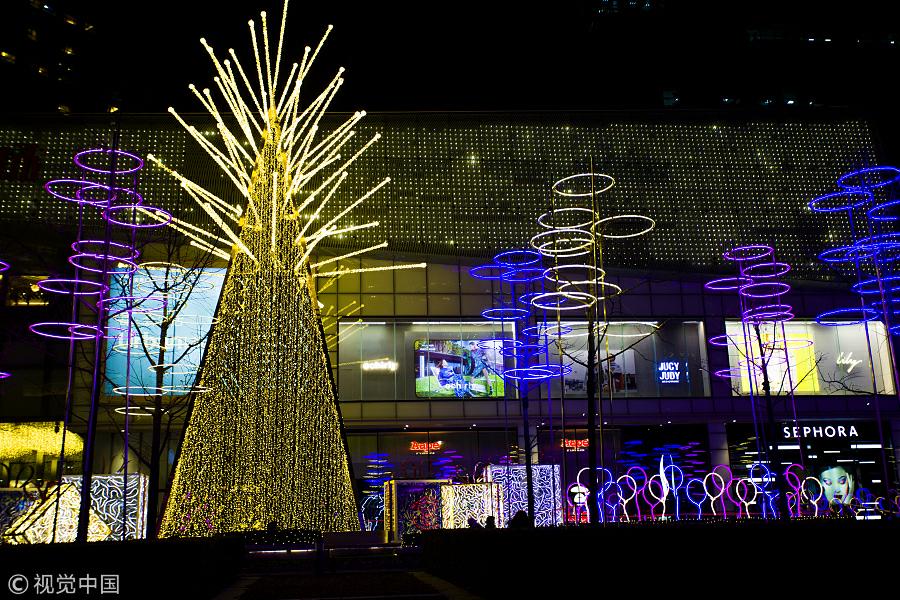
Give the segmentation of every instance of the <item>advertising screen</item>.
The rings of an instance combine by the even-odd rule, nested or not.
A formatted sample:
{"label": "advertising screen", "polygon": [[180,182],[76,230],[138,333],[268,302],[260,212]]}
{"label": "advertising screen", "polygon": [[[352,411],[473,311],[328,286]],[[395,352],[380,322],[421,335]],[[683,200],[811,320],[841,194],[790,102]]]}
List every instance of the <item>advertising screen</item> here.
{"label": "advertising screen", "polygon": [[501,339],[496,341],[419,339],[414,341],[416,372],[416,396],[422,398],[455,397],[459,398],[496,397],[504,397],[503,357],[500,351]]}

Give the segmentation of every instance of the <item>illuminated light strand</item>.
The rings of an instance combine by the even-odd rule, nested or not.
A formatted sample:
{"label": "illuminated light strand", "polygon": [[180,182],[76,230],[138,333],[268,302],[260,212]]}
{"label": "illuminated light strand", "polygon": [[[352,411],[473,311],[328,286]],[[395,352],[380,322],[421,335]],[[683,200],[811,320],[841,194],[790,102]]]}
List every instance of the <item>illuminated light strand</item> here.
{"label": "illuminated light strand", "polygon": [[387,247],[388,243],[386,241],[376,245],[370,246],[366,248],[323,260],[310,264],[310,267],[314,269],[326,264],[332,263],[375,250]]}
{"label": "illuminated light strand", "polygon": [[324,272],[320,273],[315,273],[313,277],[320,277],[360,273],[381,271],[423,268],[427,268],[427,263],[421,263],[397,265],[389,266],[375,267],[352,269],[337,271]]}

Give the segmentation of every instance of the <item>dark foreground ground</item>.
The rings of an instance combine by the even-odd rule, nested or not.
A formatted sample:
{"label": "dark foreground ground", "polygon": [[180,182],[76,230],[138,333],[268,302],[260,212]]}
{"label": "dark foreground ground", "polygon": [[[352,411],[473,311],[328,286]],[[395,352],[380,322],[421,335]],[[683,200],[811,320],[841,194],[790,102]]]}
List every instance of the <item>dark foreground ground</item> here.
{"label": "dark foreground ground", "polygon": [[[189,540],[20,547],[0,547],[0,597],[23,598],[75,597],[80,598],[274,600],[322,598],[588,598],[611,593],[616,596],[741,597],[768,595],[785,598],[805,589],[812,597],[823,593],[823,581],[843,581],[844,590],[893,598],[900,592],[900,561],[896,547],[900,544],[900,521],[813,520],[790,522],[675,523],[522,530],[464,530],[428,532],[417,547],[375,546],[317,549],[313,546],[249,545],[240,539]],[[50,594],[34,587],[40,575],[75,577],[75,594]],[[105,593],[89,587],[92,576],[118,574],[119,594]],[[13,577],[18,590],[27,579],[29,588],[20,596],[8,591]]]}

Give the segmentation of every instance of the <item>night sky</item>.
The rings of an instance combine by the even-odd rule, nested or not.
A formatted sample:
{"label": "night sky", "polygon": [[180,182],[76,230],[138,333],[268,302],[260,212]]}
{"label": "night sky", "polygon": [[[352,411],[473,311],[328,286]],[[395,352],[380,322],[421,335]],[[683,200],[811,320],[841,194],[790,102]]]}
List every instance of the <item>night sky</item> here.
{"label": "night sky", "polygon": [[[651,9],[600,15],[597,9],[617,0],[562,0],[539,3],[496,1],[344,3],[294,0],[290,4],[286,49],[291,62],[300,58],[304,45],[315,45],[329,22],[336,26],[311,74],[311,88],[328,81],[339,66],[347,67],[346,82],[332,106],[335,110],[406,111],[488,110],[493,111],[661,108],[666,92],[680,94],[680,106],[707,107],[730,95],[756,99],[745,102],[759,104],[759,93],[810,95],[827,89],[832,98],[825,104],[839,106],[886,101],[900,50],[886,45],[900,30],[895,3],[882,0],[835,1],[831,0],[650,0]],[[113,102],[125,112],[163,112],[170,104],[182,111],[201,110],[186,85],[212,86],[212,66],[198,40],[203,35],[222,57],[233,46],[246,67],[253,64],[247,22],[265,8],[274,35],[281,18],[281,0],[257,0],[235,3],[206,0],[160,0],[145,2],[55,0],[54,7],[96,22],[95,47],[81,51],[77,80],[88,103],[71,102],[74,111],[101,110]],[[30,101],[28,85],[23,90],[0,99],[0,110],[42,110],[43,103]]]}

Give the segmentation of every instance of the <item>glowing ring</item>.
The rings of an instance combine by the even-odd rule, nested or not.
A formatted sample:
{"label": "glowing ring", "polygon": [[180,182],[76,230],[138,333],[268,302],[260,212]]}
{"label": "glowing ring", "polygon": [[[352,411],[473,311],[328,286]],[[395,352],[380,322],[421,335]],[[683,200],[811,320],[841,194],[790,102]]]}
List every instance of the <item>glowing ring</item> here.
{"label": "glowing ring", "polygon": [[[92,281],[75,279],[47,279],[39,281],[37,284],[41,290],[52,293],[79,296],[101,294],[109,291],[109,287],[101,283]],[[77,291],[80,286],[86,286],[89,291]],[[56,288],[52,286],[55,284],[60,284],[61,288]],[[71,285],[71,289],[65,289],[65,285]]]}
{"label": "glowing ring", "polygon": [[539,344],[533,344],[521,343],[510,347],[503,347],[499,350],[500,354],[507,357],[528,356],[535,356],[543,354],[547,354],[548,350],[547,345]]}
{"label": "glowing ring", "polygon": [[714,372],[714,376],[721,378],[729,379],[733,379],[742,378],[746,373],[744,369],[740,367],[728,367],[730,368],[721,369]]}
{"label": "glowing ring", "polygon": [[525,268],[510,269],[502,272],[501,277],[502,280],[510,283],[527,283],[537,281],[542,279],[544,274],[544,269],[536,267],[523,267]]}
{"label": "glowing ring", "polygon": [[68,196],[62,193],[52,190],[52,186],[63,184],[71,184],[80,186],[79,190],[86,187],[92,188],[99,187],[109,189],[107,186],[86,180],[66,179],[58,179],[47,181],[43,186],[45,191],[52,196],[58,199],[79,204],[100,207],[107,205],[108,201],[91,201],[85,200],[80,197],[80,191],[76,190],[75,196]]}
{"label": "glowing ring", "polygon": [[874,221],[885,222],[900,220],[900,216],[882,215],[876,213],[895,206],[900,205],[900,200],[893,200],[876,205],[867,211],[867,216]]}
{"label": "glowing ring", "polygon": [[566,364],[561,366],[553,364],[541,364],[531,368],[537,367],[545,371],[549,371],[552,373],[551,377],[555,377],[567,375],[572,373],[572,364]]}
{"label": "glowing ring", "polygon": [[[33,333],[48,338],[72,341],[78,341],[96,339],[101,337],[101,332],[97,327],[78,323],[56,322],[42,322],[29,325],[29,330]],[[52,328],[63,327],[67,333],[63,334],[59,334],[52,331]],[[90,331],[92,333],[82,332],[78,332],[82,329]],[[50,331],[43,331],[46,329],[50,329]]]}
{"label": "glowing ring", "polygon": [[514,321],[527,319],[529,315],[529,310],[518,308],[502,307],[504,308],[492,308],[482,311],[481,316],[488,320],[510,320]]}
{"label": "glowing ring", "polygon": [[210,391],[211,388],[204,386],[182,386],[170,385],[161,387],[166,391],[166,393],[174,395],[184,395],[192,393],[204,393]]}
{"label": "glowing ring", "polygon": [[[546,292],[532,298],[532,304],[535,308],[543,310],[554,311],[579,310],[588,308],[594,305],[598,299],[593,295],[583,292]],[[553,306],[549,306],[541,303],[543,300],[555,297],[562,298]],[[581,303],[574,306],[561,306],[564,301],[580,301]]]}
{"label": "glowing ring", "polygon": [[516,302],[527,307],[531,308],[531,300],[533,297],[542,293],[544,293],[540,291],[534,292],[527,292],[520,295],[516,297]]}
{"label": "glowing ring", "polygon": [[758,323],[761,322],[780,322],[790,320],[794,318],[793,309],[791,305],[780,303],[766,304],[748,309],[742,312],[742,320],[746,322]]}
{"label": "glowing ring", "polygon": [[162,310],[166,307],[167,303],[166,299],[157,297],[125,296],[114,296],[100,299],[97,303],[98,308],[106,304],[120,301],[124,301],[128,304],[135,302],[141,303],[145,302],[156,303],[156,307],[141,307],[140,305],[127,307],[120,310],[116,310],[113,314],[117,315],[125,312],[139,314],[154,313]]}
{"label": "glowing ring", "polygon": [[[108,260],[132,260],[138,257],[140,252],[129,245],[103,240],[79,240],[70,245],[75,253],[86,254],[100,257],[106,256]],[[112,255],[112,249],[120,249],[128,252],[121,252],[122,256]],[[93,244],[99,246],[97,249],[90,248]]]}
{"label": "glowing ring", "polygon": [[730,343],[737,347],[737,342],[730,335],[726,334],[722,334],[715,336],[711,337],[707,340],[709,344],[714,346],[721,347],[728,347]]}
{"label": "glowing ring", "polygon": [[[172,221],[173,215],[167,211],[157,207],[137,205],[119,205],[107,209],[103,211],[103,215],[106,220],[113,224],[136,229],[158,228],[169,224]],[[131,209],[135,215],[140,211],[136,209],[140,209],[141,213],[150,212],[155,212],[162,215],[164,220],[160,221],[154,220],[149,223],[129,223],[115,219],[110,215],[120,211]]]}
{"label": "glowing ring", "polygon": [[818,259],[828,263],[841,263],[856,262],[873,257],[878,252],[867,245],[854,245],[833,248],[823,251],[818,255]]}
{"label": "glowing ring", "polygon": [[136,417],[145,416],[152,416],[154,412],[153,407],[129,406],[131,407],[117,407],[113,410],[119,414],[125,416],[132,416]]}
{"label": "glowing ring", "polygon": [[547,379],[556,376],[551,370],[541,366],[540,367],[535,366],[529,367],[508,369],[504,371],[503,376],[505,378],[517,380],[524,380],[526,381]]}
{"label": "glowing ring", "polygon": [[85,257],[100,262],[106,262],[108,263],[115,262],[120,269],[123,265],[127,265],[118,273],[127,274],[134,273],[137,268],[136,264],[130,260],[111,256],[107,256],[94,254],[81,253],[73,255],[68,258],[68,262],[77,268],[94,273],[109,274],[114,272],[112,268],[100,269],[84,266],[80,264]]}
{"label": "glowing ring", "polygon": [[[554,183],[551,188],[553,192],[561,196],[569,198],[581,198],[602,193],[612,188],[615,184],[614,178],[606,174],[586,172],[569,176],[561,179]],[[559,186],[565,182],[572,181],[581,178],[589,179],[591,184],[596,179],[609,182],[587,192],[579,193],[564,191],[559,190]]]}
{"label": "glowing ring", "polygon": [[2,380],[11,377],[11,373],[5,372],[0,371],[0,380]]}
{"label": "glowing ring", "polygon": [[163,375],[176,377],[179,376],[188,376],[195,375],[198,370],[197,366],[185,371],[167,371],[167,369],[186,366],[176,363],[162,363],[155,365],[151,365],[147,367],[148,371],[155,373],[159,370],[163,370],[164,371]]}
{"label": "glowing ring", "polygon": [[[144,161],[138,156],[128,152],[116,149],[107,149],[99,148],[97,149],[90,149],[81,151],[74,156],[74,161],[77,166],[85,170],[97,173],[108,174],[126,174],[133,173],[144,167]],[[102,169],[89,166],[83,163],[82,159],[86,156],[94,155],[96,154],[106,154],[124,157],[135,161],[135,166],[129,169],[124,170],[114,169]]]}
{"label": "glowing ring", "polygon": [[790,338],[786,340],[784,339],[771,342],[763,342],[763,349],[769,352],[779,351],[796,350],[809,347],[813,345],[813,340],[806,338]]}
{"label": "glowing ring", "polygon": [[877,234],[861,239],[856,242],[856,246],[867,248],[877,248],[885,246],[888,247],[894,247],[900,243],[900,232],[887,232],[889,233]]}
{"label": "glowing ring", "polygon": [[733,291],[738,290],[742,287],[753,283],[752,279],[745,277],[738,276],[711,280],[704,285],[705,288],[711,291]]}
{"label": "glowing ring", "polygon": [[738,246],[724,252],[722,257],[730,261],[739,261],[758,260],[773,254],[774,250],[771,246],[755,244],[755,245]]}
{"label": "glowing ring", "polygon": [[[791,288],[789,284],[781,282],[761,282],[748,284],[740,287],[738,291],[741,296],[758,299],[767,298],[778,297],[789,292]],[[771,289],[773,293],[766,293],[756,292],[760,289],[764,290]]]}
{"label": "glowing ring", "polygon": [[602,237],[608,239],[626,239],[640,236],[648,233],[654,229],[656,224],[655,220],[645,215],[631,214],[623,214],[607,217],[598,221],[597,225],[606,228],[607,224],[620,220],[628,219],[649,222],[649,226],[634,233],[616,235],[605,233],[601,233]]}
{"label": "glowing ring", "polygon": [[[506,338],[490,338],[486,339],[478,340],[478,347],[483,350],[490,350],[500,351],[508,345],[514,346],[523,344],[523,342]],[[497,345],[498,341],[500,344],[500,349],[498,350]]]}
{"label": "glowing ring", "polygon": [[[598,301],[617,296],[623,292],[622,288],[618,285],[603,281],[596,283],[601,289],[597,291],[601,291],[607,289],[611,289],[612,293],[603,295],[587,294],[596,299]],[[567,283],[559,286],[558,285],[557,292],[569,294],[574,293],[588,293],[577,289],[574,292],[566,291],[567,288],[575,284]]]}
{"label": "glowing ring", "polygon": [[[822,195],[815,198],[808,203],[808,207],[814,212],[827,213],[834,212],[851,211],[869,202],[874,199],[874,195],[870,192],[864,191],[840,191]],[[847,201],[841,204],[834,206],[821,206],[822,202],[827,204],[832,198],[846,199]],[[861,195],[862,199],[858,199]]]}
{"label": "glowing ring", "polygon": [[[885,186],[900,180],[900,169],[890,166],[876,166],[874,167],[864,168],[849,172],[841,176],[837,181],[838,186],[849,190],[874,189]],[[869,174],[880,173],[889,173],[892,175],[889,179],[885,179],[872,184],[863,183],[864,176]],[[856,177],[860,179],[861,185],[855,186],[847,183],[848,180]]]}
{"label": "glowing ring", "polygon": [[[144,200],[143,196],[134,190],[128,188],[118,187],[112,187],[102,184],[84,181],[89,184],[75,191],[76,202],[101,208],[115,206],[114,202],[118,201],[120,193],[130,197],[135,200],[128,200],[135,205],[142,205]],[[107,198],[96,200],[83,200],[84,192],[95,189],[107,190]]]}
{"label": "glowing ring", "polygon": [[[579,229],[567,228],[569,229],[557,229],[540,232],[533,236],[530,241],[530,245],[543,256],[571,257],[584,255],[590,251],[587,249],[594,245],[594,238],[589,233]],[[559,240],[553,239],[546,240],[539,244],[537,242],[549,236],[558,234],[575,234],[570,238],[564,238]],[[559,244],[565,244],[570,247],[560,248],[556,247]]]}
{"label": "glowing ring", "polygon": [[[469,269],[469,275],[474,278],[484,280],[500,280],[503,274],[503,270],[499,265],[491,264],[486,265],[481,265],[473,267]],[[484,275],[480,273],[484,270],[489,270],[491,269],[495,269],[499,271],[497,275]]]}
{"label": "glowing ring", "polygon": [[545,336],[552,337],[563,336],[571,332],[572,328],[567,326],[555,324],[547,325],[549,324],[544,323],[522,329],[522,334],[527,337],[538,338]]}
{"label": "glowing ring", "polygon": [[0,261],[0,273],[7,271],[10,267],[10,265],[4,261]]}
{"label": "glowing ring", "polygon": [[[781,262],[766,262],[764,263],[758,263],[742,267],[741,274],[747,277],[765,279],[783,276],[791,270],[791,266],[787,263]],[[770,269],[772,272],[766,272],[766,269]],[[756,271],[762,271],[761,273]]]}
{"label": "glowing ring", "polygon": [[[494,262],[498,265],[506,267],[515,268],[536,264],[541,261],[541,255],[537,252],[531,250],[519,249],[502,252],[494,256]],[[519,256],[523,256],[525,260],[512,260]]]}
{"label": "glowing ring", "polygon": [[[660,324],[653,322],[631,321],[617,321],[613,322],[604,322],[598,323],[598,328],[605,329],[605,334],[610,337],[615,338],[621,338],[625,339],[645,337],[652,334],[660,328]],[[609,330],[610,326],[630,326],[634,327],[643,326],[647,326],[651,329],[645,333],[636,333],[630,334],[618,333],[614,333]]]}
{"label": "glowing ring", "polygon": [[[825,326],[834,326],[855,325],[874,320],[878,317],[878,313],[875,309],[867,307],[854,307],[837,309],[825,312],[814,318],[817,324]],[[853,315],[852,320],[842,320],[835,318],[843,315]]]}
{"label": "glowing ring", "polygon": [[[594,211],[590,209],[581,207],[569,207],[553,209],[539,216],[536,222],[542,227],[553,230],[558,229],[579,229],[593,225],[599,215]],[[592,215],[592,218],[581,223],[573,224],[562,226],[557,226],[547,223],[544,219],[560,213],[571,213],[575,213],[580,212],[584,212]]]}
{"label": "glowing ring", "polygon": [[[588,264],[566,264],[550,267],[544,270],[543,274],[546,279],[552,282],[565,285],[572,284],[590,285],[595,283],[602,285],[606,274],[605,270]],[[594,279],[575,280],[561,280],[559,276],[559,271],[565,269],[583,269],[598,274]]]}
{"label": "glowing ring", "polygon": [[[139,397],[152,397],[161,395],[165,395],[165,387],[147,386],[126,386],[117,386],[112,388],[112,393],[117,395]],[[132,389],[141,390],[143,391],[131,391]]]}
{"label": "glowing ring", "polygon": [[[861,295],[876,294],[880,294],[883,286],[885,292],[894,292],[900,290],[900,275],[879,278],[874,278],[859,282],[851,286],[851,290]],[[885,286],[884,283],[889,283],[890,285]],[[874,289],[872,286],[874,283]]]}

